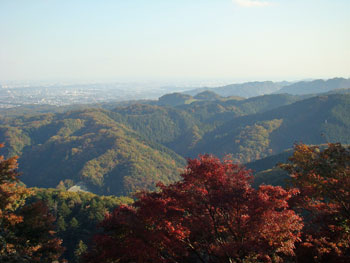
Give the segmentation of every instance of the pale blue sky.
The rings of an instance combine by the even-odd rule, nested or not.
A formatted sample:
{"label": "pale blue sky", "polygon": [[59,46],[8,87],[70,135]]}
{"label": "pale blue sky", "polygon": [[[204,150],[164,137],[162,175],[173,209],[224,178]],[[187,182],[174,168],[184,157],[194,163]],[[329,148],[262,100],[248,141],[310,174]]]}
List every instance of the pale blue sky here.
{"label": "pale blue sky", "polygon": [[61,81],[67,80],[82,81],[183,80],[217,79],[256,80],[272,79],[272,80],[313,78],[350,77],[350,0],[268,0],[264,1],[252,0],[0,0],[0,81],[44,80]]}

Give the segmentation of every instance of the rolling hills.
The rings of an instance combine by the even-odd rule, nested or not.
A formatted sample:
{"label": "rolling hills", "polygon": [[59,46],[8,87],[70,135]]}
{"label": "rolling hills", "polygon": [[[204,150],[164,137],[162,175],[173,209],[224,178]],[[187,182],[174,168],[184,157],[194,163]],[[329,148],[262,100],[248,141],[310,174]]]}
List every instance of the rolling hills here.
{"label": "rolling hills", "polygon": [[332,91],[340,89],[346,89],[350,88],[350,79],[338,78],[332,78],[334,79],[325,80],[317,79],[319,80],[307,81],[308,82],[304,81],[299,82],[286,86],[285,86],[276,92],[277,93],[285,93],[297,95],[314,94],[319,93],[323,93]]}
{"label": "rolling hills", "polygon": [[92,192],[108,194],[121,195],[143,188],[153,188],[158,181],[169,182],[176,178],[179,171],[184,165],[184,159],[165,147],[156,143],[145,140],[134,131],[121,124],[116,122],[108,116],[109,112],[103,110],[91,109],[87,110],[70,112],[63,114],[50,114],[11,120],[5,125],[1,125],[1,140],[5,141],[7,145],[8,155],[20,155],[20,170],[23,174],[22,179],[28,186],[47,187],[56,187],[61,181],[72,180],[76,183],[81,181],[85,183]]}
{"label": "rolling hills", "polygon": [[209,91],[214,92],[221,96],[227,97],[228,96],[238,96],[247,98],[270,94],[280,94],[287,93],[293,95],[297,95],[318,94],[332,91],[340,89],[350,89],[350,79],[342,78],[334,78],[326,80],[320,79],[308,81],[287,82],[285,81],[281,82],[263,81],[248,82],[239,84],[232,84],[220,87],[206,88],[198,88],[183,92],[185,94],[194,96],[204,91]]}
{"label": "rolling hills", "polygon": [[268,111],[236,118],[227,122],[204,136],[191,153],[194,156],[199,153],[209,153],[220,156],[227,154],[232,154],[232,157],[243,162],[248,162],[265,157],[272,154],[281,152],[286,149],[290,148],[295,142],[302,142],[308,144],[320,144],[328,142],[335,142],[350,143],[350,136],[348,132],[350,128],[350,95],[337,95],[319,96],[303,100]]}
{"label": "rolling hills", "polygon": [[[243,163],[247,163],[280,153],[292,147],[294,143],[320,144],[330,142],[350,143],[349,129],[350,125],[350,94],[327,94],[320,96],[298,96],[286,94],[274,94],[255,97],[247,99],[217,96],[211,92],[205,92],[195,98],[188,95],[185,99],[193,99],[192,103],[180,103],[161,105],[150,102],[114,107],[108,104],[108,109],[92,108],[87,105],[80,109],[41,114],[27,115],[17,114],[13,109],[11,115],[1,115],[0,120],[0,138],[7,146],[4,153],[7,156],[19,155],[20,170],[23,182],[30,186],[44,187],[69,186],[76,185],[86,187],[89,191],[100,194],[125,195],[143,188],[153,189],[158,181],[166,183],[174,181],[185,164],[185,158],[207,153],[222,157],[228,154],[233,159]],[[260,172],[273,167],[260,164],[264,168],[256,171]]]}

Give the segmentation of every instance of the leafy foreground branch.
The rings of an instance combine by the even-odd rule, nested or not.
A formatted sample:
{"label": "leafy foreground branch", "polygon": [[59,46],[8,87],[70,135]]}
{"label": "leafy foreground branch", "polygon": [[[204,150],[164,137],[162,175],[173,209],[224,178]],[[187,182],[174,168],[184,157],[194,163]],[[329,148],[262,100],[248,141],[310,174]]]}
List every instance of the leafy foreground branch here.
{"label": "leafy foreground branch", "polygon": [[52,262],[58,259],[63,251],[60,239],[54,237],[53,225],[55,218],[49,213],[46,205],[42,202],[37,202],[29,205],[25,205],[25,199],[34,193],[19,184],[17,169],[17,158],[15,157],[5,160],[3,156],[0,156],[0,262],[5,263],[27,263]]}
{"label": "leafy foreground branch", "polygon": [[289,208],[288,200],[298,193],[296,189],[284,190],[283,188],[263,185],[257,190],[251,187],[252,177],[250,172],[228,160],[223,161],[211,156],[205,155],[188,162],[187,170],[182,174],[182,180],[168,186],[159,184],[160,192],[143,192],[138,195],[138,200],[131,206],[121,206],[106,216],[105,220],[101,224],[104,230],[103,234],[95,236],[94,244],[89,253],[85,255],[85,262],[93,263],[102,262],[230,262],[280,262],[287,258],[292,258],[294,254],[295,243],[300,240],[301,230],[303,226],[301,217]]}
{"label": "leafy foreground branch", "polygon": [[294,187],[300,188],[300,194],[292,199],[290,203],[294,210],[303,214],[305,226],[302,237],[303,242],[299,244],[297,250],[298,262],[322,262],[333,263],[350,262],[350,148],[346,148],[338,143],[335,144],[329,144],[327,149],[322,150],[316,146],[309,146],[302,144],[295,146],[295,150],[293,155],[290,159],[291,163],[280,166],[288,171],[292,177],[291,181]]}

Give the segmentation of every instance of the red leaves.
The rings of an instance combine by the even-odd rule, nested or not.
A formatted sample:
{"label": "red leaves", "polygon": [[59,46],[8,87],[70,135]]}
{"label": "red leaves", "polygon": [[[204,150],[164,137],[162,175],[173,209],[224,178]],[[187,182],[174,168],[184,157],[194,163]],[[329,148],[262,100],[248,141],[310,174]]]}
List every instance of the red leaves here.
{"label": "red leaves", "polygon": [[193,160],[189,160],[186,171],[181,175],[184,180],[167,186],[159,184],[160,192],[144,192],[138,195],[138,199],[132,207],[123,206],[108,215],[102,225],[105,233],[96,237],[94,246],[86,258],[86,262],[105,262],[114,260],[120,262],[192,262],[196,260],[203,262],[239,262],[246,260],[258,259],[263,262],[270,262],[272,258],[276,260],[285,256],[293,255],[294,244],[299,240],[299,233],[302,227],[301,218],[289,209],[287,201],[298,192],[294,190],[286,191],[280,187],[262,186],[257,190],[253,189],[250,184],[252,180],[251,172],[230,161],[222,161],[209,155],[205,155]]}
{"label": "red leaves", "polygon": [[299,210],[305,214],[306,224],[302,247],[297,250],[300,255],[300,262],[308,262],[312,260],[319,262],[350,262],[350,148],[346,148],[339,144],[329,144],[327,149],[322,150],[318,147],[301,144],[295,146],[295,151],[290,160],[292,162],[281,166],[292,174],[292,182],[294,186],[300,189],[300,195],[293,200],[293,207]]}

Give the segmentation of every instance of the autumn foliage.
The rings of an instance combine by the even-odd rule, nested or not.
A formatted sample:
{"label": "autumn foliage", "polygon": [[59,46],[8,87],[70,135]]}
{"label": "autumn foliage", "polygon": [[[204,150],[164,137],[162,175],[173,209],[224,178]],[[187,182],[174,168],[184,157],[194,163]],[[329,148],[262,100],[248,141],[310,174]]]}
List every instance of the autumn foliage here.
{"label": "autumn foliage", "polygon": [[[309,146],[302,144],[297,144],[289,163],[279,166],[289,172],[291,185],[289,189],[267,185],[262,185],[256,189],[251,186],[253,179],[251,172],[240,165],[228,160],[221,160],[209,155],[201,155],[198,159],[188,160],[188,164],[179,181],[170,185],[158,184],[158,191],[152,192],[147,191],[139,192],[136,196],[136,201],[131,205],[122,205],[107,215],[100,225],[102,229],[101,233],[95,236],[87,253],[85,245],[81,240],[75,252],[77,257],[84,253],[81,260],[87,263],[109,262],[166,263],[186,262],[219,263],[296,262],[341,263],[350,262],[350,147],[345,147],[339,144],[330,144],[326,147]],[[54,223],[65,229],[65,221],[56,221],[44,202],[26,202],[33,193],[18,181],[17,161],[15,157],[7,159],[0,155],[0,262],[19,262],[24,263],[57,262],[62,254],[61,240],[55,237]],[[74,218],[70,221],[71,229],[78,229],[78,221]],[[64,210],[67,215],[69,210],[67,206]],[[93,202],[87,206],[94,207]],[[98,217],[104,218],[101,212]]]}
{"label": "autumn foliage", "polygon": [[287,191],[280,187],[262,185],[257,190],[251,187],[252,177],[251,172],[228,160],[222,161],[207,154],[196,159],[188,161],[188,165],[185,171],[181,176],[182,180],[167,186],[159,184],[160,191],[154,192],[143,192],[138,195],[138,199],[133,206],[121,206],[106,216],[101,225],[105,231],[94,239],[93,246],[85,257],[85,261],[90,263],[105,262],[258,262],[279,262],[286,258],[293,258],[295,245],[299,240],[300,232],[303,226],[302,220],[288,205],[288,200],[299,192],[294,189]]}
{"label": "autumn foliage", "polygon": [[17,166],[17,158],[13,157],[5,160],[3,156],[0,156],[0,262],[19,262],[24,263],[28,262],[32,263],[41,262],[51,262],[58,259],[63,250],[60,245],[62,241],[54,237],[53,224],[55,220],[53,216],[49,214],[46,205],[40,202],[27,205],[25,204],[26,198],[32,195],[32,191],[21,185],[18,179]]}
{"label": "autumn foliage", "polygon": [[300,195],[292,199],[292,207],[303,215],[305,223],[305,228],[303,231],[303,241],[298,248],[299,262],[350,262],[350,148],[346,148],[339,144],[329,144],[327,148],[323,150],[316,146],[309,146],[302,144],[295,146],[295,150],[293,155],[290,159],[291,163],[282,165],[283,168],[289,171],[292,177],[293,186],[300,189]]}

